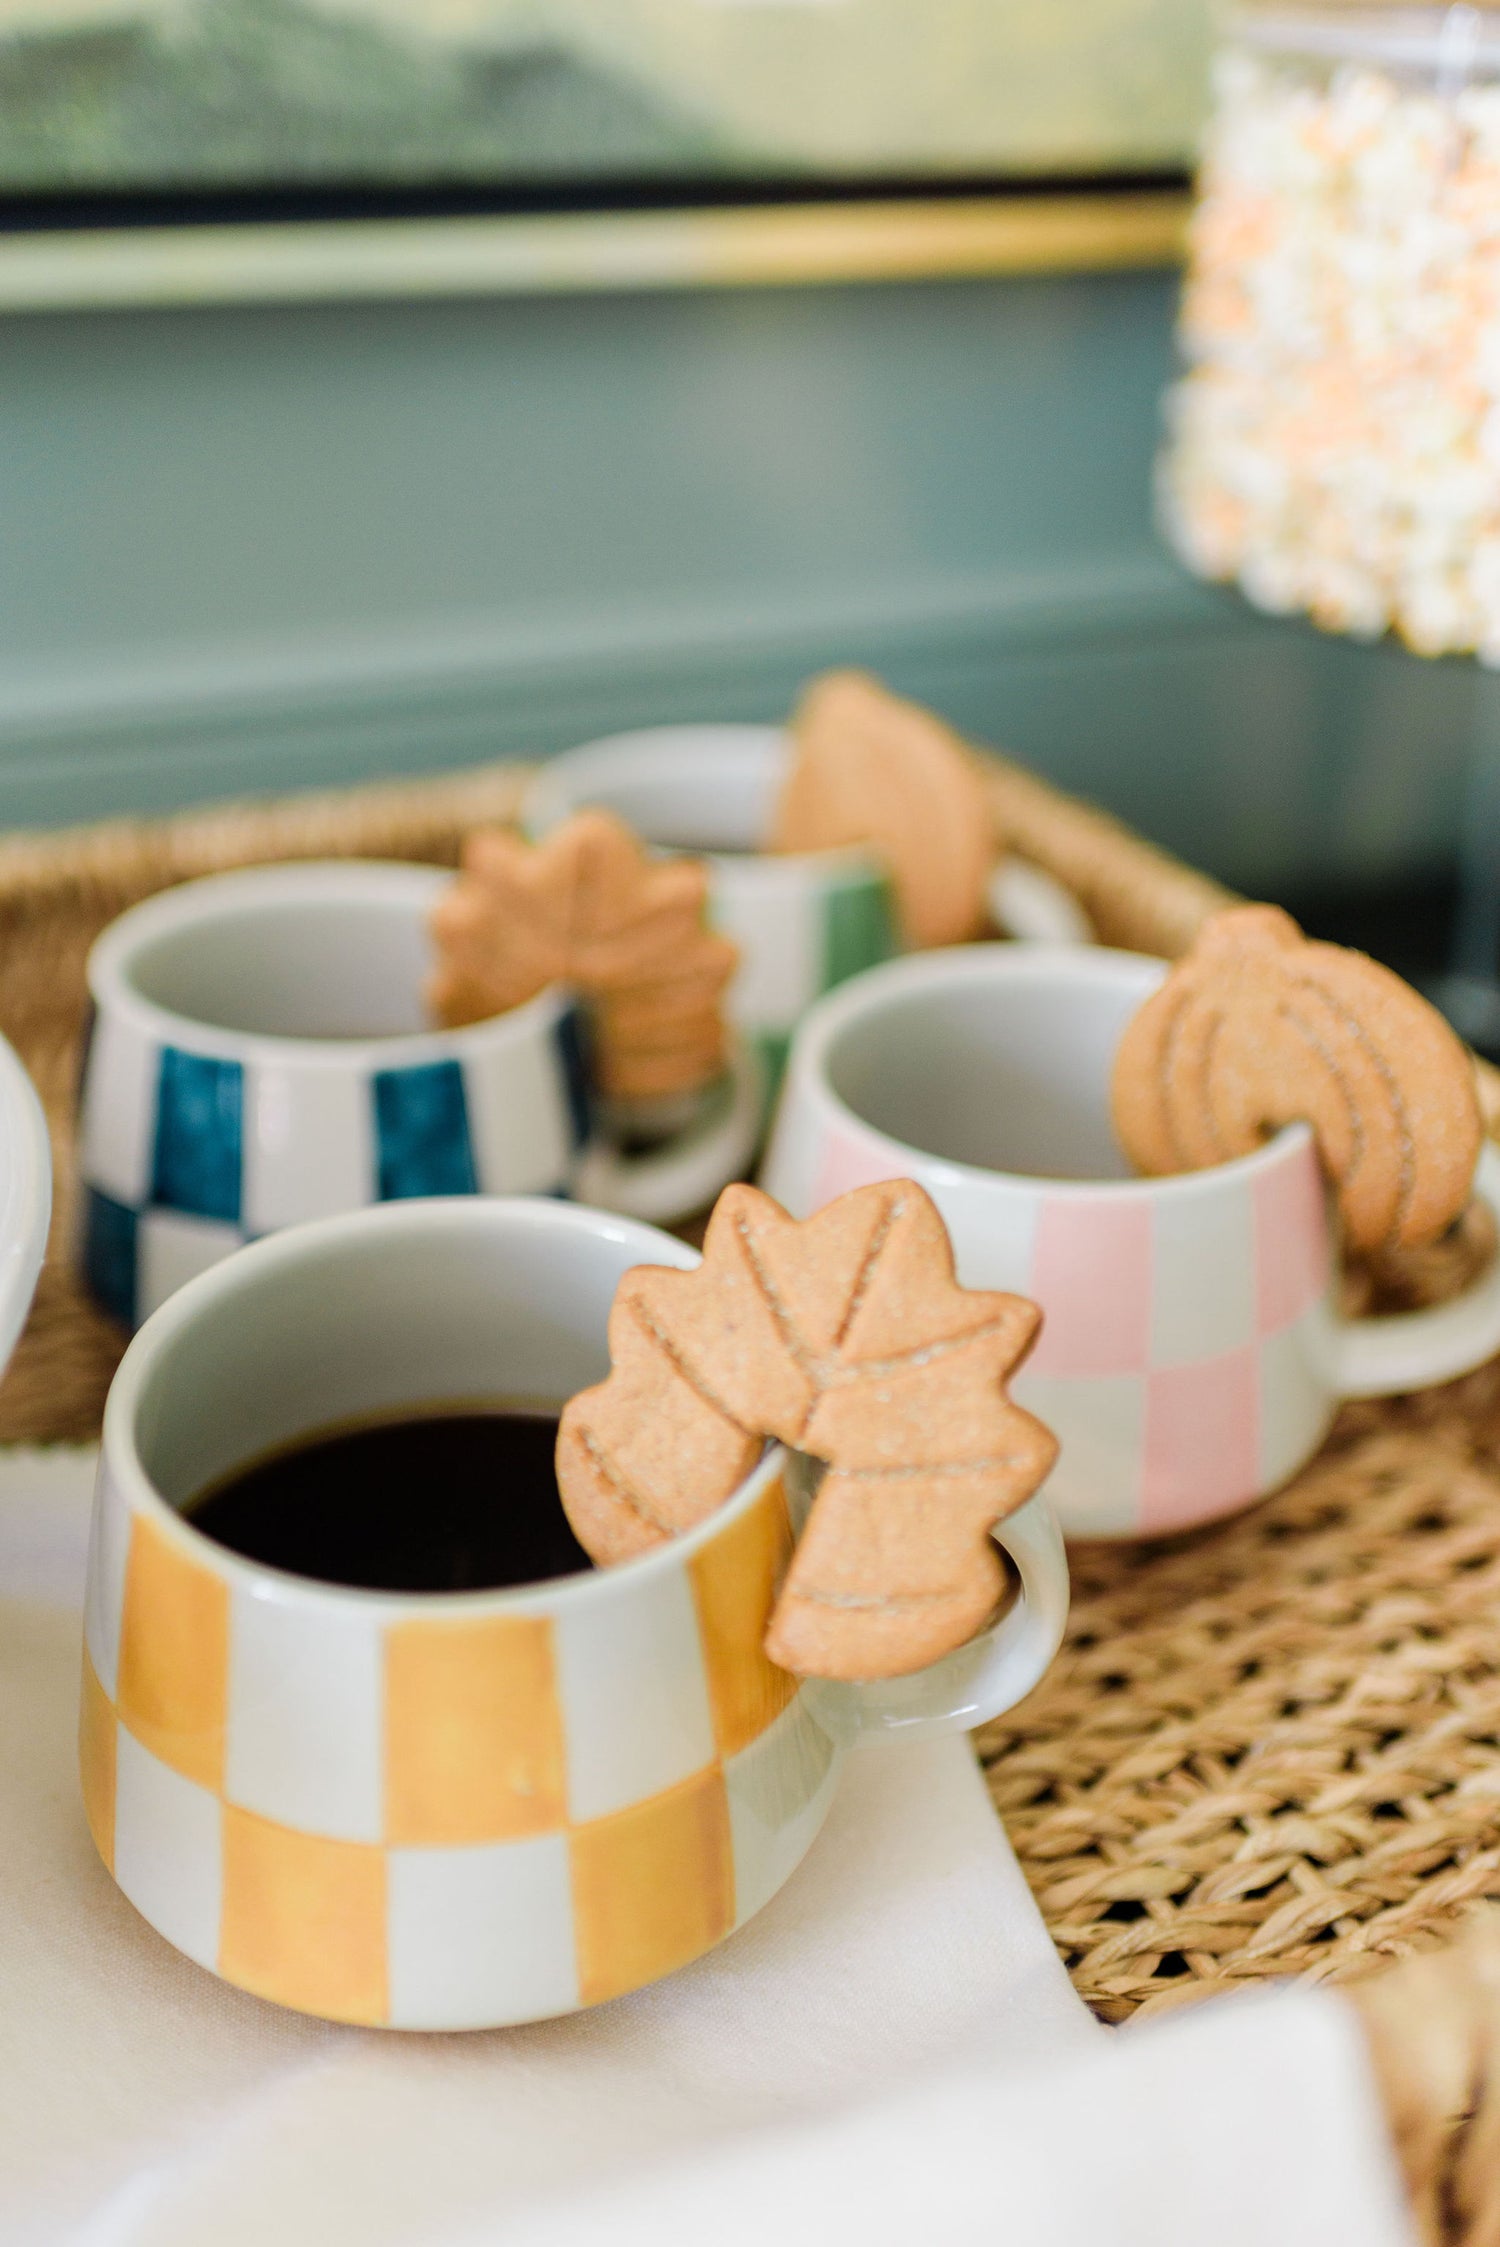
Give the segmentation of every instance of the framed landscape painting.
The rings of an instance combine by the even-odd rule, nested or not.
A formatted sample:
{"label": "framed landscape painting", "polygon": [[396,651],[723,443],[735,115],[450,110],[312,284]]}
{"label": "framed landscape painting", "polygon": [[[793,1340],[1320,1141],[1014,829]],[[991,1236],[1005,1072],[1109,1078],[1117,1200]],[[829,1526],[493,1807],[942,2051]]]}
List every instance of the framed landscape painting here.
{"label": "framed landscape painting", "polygon": [[1014,193],[1172,181],[1190,160],[1205,70],[1208,0],[0,0],[0,222],[36,254],[80,229],[556,215]]}

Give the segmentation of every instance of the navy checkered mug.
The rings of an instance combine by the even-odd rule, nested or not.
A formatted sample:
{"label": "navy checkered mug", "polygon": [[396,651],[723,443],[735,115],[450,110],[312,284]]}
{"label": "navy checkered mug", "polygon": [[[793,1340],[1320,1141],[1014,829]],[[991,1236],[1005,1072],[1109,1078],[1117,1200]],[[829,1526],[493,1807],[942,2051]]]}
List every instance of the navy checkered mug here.
{"label": "navy checkered mug", "polygon": [[422,996],[432,963],[428,917],[451,874],[410,864],[339,861],[269,865],[207,878],[163,892],[119,917],[95,943],[88,966],[94,1012],[80,1092],[81,1262],[92,1293],[111,1313],[136,1326],[184,1282],[251,1238],[376,1202],[449,1194],[539,1194],[575,1198],[661,1223],[702,1208],[750,1159],[761,1102],[758,1067],[741,1047],[727,1076],[664,1141],[631,1153],[613,1141],[592,1091],[578,1005],[560,986],[507,1013],[457,1029],[432,1028]]}

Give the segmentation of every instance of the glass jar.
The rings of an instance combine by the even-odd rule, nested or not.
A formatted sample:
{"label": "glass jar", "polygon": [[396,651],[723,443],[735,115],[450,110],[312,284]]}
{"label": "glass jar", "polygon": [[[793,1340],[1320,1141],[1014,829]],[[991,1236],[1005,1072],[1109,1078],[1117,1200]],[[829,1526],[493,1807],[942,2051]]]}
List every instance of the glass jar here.
{"label": "glass jar", "polygon": [[1308,613],[1325,628],[1372,638],[1391,628],[1421,654],[1476,650],[1500,662],[1500,13],[1493,7],[1403,8],[1324,2],[1321,6],[1241,5],[1230,19],[1217,67],[1180,323],[1185,372],[1169,397],[1167,441],[1158,472],[1161,516],[1178,553],[1202,576],[1235,581],[1261,608]]}

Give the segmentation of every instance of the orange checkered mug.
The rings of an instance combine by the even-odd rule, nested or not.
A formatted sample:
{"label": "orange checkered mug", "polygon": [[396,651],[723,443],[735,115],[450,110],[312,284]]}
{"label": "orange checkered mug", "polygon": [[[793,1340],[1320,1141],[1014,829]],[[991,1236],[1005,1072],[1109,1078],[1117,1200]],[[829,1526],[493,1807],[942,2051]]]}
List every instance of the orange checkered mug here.
{"label": "orange checkered mug", "polygon": [[106,1412],[89,1566],[81,1742],[85,1802],[98,1849],[129,1900],[180,1951],[248,1991],[329,2019],[420,2029],[494,2026],[560,2014],[638,1988],[700,1955],[759,1909],[792,1873],[826,1816],[842,1755],[856,1737],[971,1725],[1015,1703],[1044,1672],[1060,1638],[1068,1587],[1059,1534],[1043,1499],[1033,1499],[998,1532],[1019,1573],[1020,1597],[988,1633],[918,1676],[867,1687],[795,1679],[766,1660],[762,1637],[811,1465],[774,1448],[724,1507],[688,1534],[626,1565],[488,1593],[382,1594],[293,1576],[245,1559],[196,1530],[181,1510],[204,1487],[251,1459],[336,1422],[467,1399],[562,1400],[606,1372],[606,1320],[620,1274],[641,1261],[691,1266],[696,1252],[644,1225],[548,1200],[447,1199],[387,1204],[285,1231],[237,1253],[183,1288],[143,1326],[120,1366]]}

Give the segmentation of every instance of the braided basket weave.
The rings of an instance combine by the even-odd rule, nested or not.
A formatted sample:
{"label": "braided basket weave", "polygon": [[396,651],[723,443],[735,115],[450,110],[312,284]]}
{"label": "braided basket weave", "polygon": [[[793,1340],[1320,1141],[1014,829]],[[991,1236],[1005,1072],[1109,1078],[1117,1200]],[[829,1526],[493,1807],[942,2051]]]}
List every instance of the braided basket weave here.
{"label": "braided basket weave", "polygon": [[[1065,1650],[1028,1702],[977,1736],[991,1791],[1078,1990],[1114,2021],[1282,1974],[1344,1979],[1464,1936],[1469,1949],[1421,1958],[1357,1990],[1426,2238],[1500,2243],[1500,1360],[1448,1388],[1346,1409],[1322,1454],[1291,1486],[1239,1519],[1162,1543],[1074,1548],[1074,1606]],[[124,1338],[74,1288],[68,1251],[73,1220],[72,1111],[90,942],[116,913],[169,883],[265,860],[357,855],[452,863],[468,827],[513,816],[526,774],[513,765],[406,784],[0,843],[0,1024],[34,1077],[52,1123],[58,1189],[53,1248],[26,1332],[0,1388],[0,1442],[92,1439]],[[1074,890],[1105,942],[1175,957],[1227,892],[998,758],[992,766],[997,810],[1014,847]],[[1449,1293],[1492,1247],[1475,1226],[1402,1267],[1350,1274],[1355,1299],[1397,1306]],[[1500,1080],[1480,1071],[1487,1111],[1500,1115]]]}

